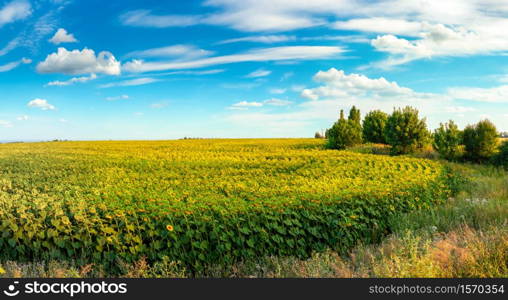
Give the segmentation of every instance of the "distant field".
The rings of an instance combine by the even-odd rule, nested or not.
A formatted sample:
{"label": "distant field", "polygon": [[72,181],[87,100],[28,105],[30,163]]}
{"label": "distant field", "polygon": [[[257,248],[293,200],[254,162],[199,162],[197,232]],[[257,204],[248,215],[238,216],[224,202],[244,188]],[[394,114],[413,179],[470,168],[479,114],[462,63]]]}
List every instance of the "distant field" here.
{"label": "distant field", "polygon": [[426,207],[447,199],[451,193],[446,169],[437,162],[402,157],[396,158],[322,149],[323,140],[311,139],[260,140],[202,140],[123,142],[64,142],[8,144],[0,145],[0,214],[1,218],[0,259],[21,260],[71,259],[83,262],[97,262],[112,266],[119,260],[132,262],[142,257],[155,261],[165,258],[182,262],[193,270],[205,265],[230,263],[246,258],[267,255],[292,255],[306,257],[313,251],[327,248],[348,249],[362,239],[372,238],[373,231],[382,231],[389,215]]}

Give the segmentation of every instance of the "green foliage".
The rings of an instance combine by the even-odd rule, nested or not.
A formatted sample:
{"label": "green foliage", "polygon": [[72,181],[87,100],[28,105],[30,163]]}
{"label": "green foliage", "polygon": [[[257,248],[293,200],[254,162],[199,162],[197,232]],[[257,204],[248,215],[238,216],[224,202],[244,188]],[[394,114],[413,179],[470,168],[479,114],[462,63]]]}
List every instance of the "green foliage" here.
{"label": "green foliage", "polygon": [[365,117],[363,123],[363,137],[365,141],[373,143],[377,143],[386,144],[386,140],[384,134],[384,129],[388,118],[387,114],[379,110],[375,110],[368,113]]}
{"label": "green foliage", "polygon": [[320,132],[316,132],[314,138],[319,139],[320,139],[324,138],[322,134]]}
{"label": "green foliage", "polygon": [[433,138],[433,145],[435,149],[440,155],[443,158],[451,161],[455,161],[461,157],[461,151],[462,133],[451,119],[448,123],[443,124],[441,123],[439,128],[434,131]]}
{"label": "green foliage", "polygon": [[507,170],[508,170],[508,141],[504,141],[499,148],[499,152],[494,156],[492,161],[494,165],[496,165],[502,167]]}
{"label": "green foliage", "polygon": [[464,129],[463,138],[463,143],[465,146],[465,154],[467,159],[476,162],[484,162],[492,158],[496,151],[498,143],[498,134],[495,126],[490,120],[483,120],[474,125],[469,125]]}
{"label": "green foliage", "polygon": [[391,154],[404,154],[413,153],[428,144],[430,139],[430,132],[427,130],[426,119],[419,119],[418,110],[408,106],[402,109],[395,109],[393,113],[387,119],[385,130],[385,137],[388,144],[392,146]]}
{"label": "green foliage", "polygon": [[357,145],[362,143],[362,130],[360,122],[360,111],[353,106],[350,112],[349,116],[347,120],[344,118],[344,114],[343,110],[341,110],[339,119],[331,128],[327,130],[326,136],[328,140],[327,144],[327,148],[332,149],[336,149],[341,150],[346,149],[346,147]]}
{"label": "green foliage", "polygon": [[31,261],[68,260],[99,264],[111,273],[120,272],[117,262],[134,263],[144,257],[151,263],[168,259],[179,263],[191,270],[200,270],[210,264],[228,265],[241,260],[273,255],[307,257],[314,251],[321,251],[328,247],[344,252],[361,240],[369,241],[373,229],[385,231],[389,217],[397,213],[430,207],[447,199],[452,191],[447,171],[440,163],[423,160],[320,150],[321,141],[309,140],[210,140],[139,142],[79,142],[0,145],[0,260]]}

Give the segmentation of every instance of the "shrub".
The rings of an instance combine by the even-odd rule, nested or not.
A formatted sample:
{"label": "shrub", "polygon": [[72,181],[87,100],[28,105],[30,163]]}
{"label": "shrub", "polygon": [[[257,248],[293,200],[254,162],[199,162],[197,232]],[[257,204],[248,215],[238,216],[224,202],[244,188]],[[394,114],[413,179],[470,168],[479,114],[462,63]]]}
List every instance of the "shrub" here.
{"label": "shrub", "polygon": [[368,142],[386,144],[386,140],[384,134],[384,129],[387,121],[388,115],[380,110],[376,110],[368,113],[365,117],[363,124],[363,139]]}
{"label": "shrub", "polygon": [[405,154],[412,153],[422,148],[429,143],[430,135],[427,129],[426,120],[424,119],[419,119],[418,110],[408,106],[402,109],[397,109],[388,117],[384,131],[386,140],[387,143],[392,146],[391,154]]}
{"label": "shrub", "polygon": [[462,141],[462,133],[451,119],[448,123],[443,124],[441,123],[439,128],[434,131],[433,140],[433,145],[435,149],[440,155],[440,157],[448,160],[455,161],[461,156],[461,149],[460,145]]}
{"label": "shrub", "polygon": [[508,141],[504,141],[499,148],[499,152],[493,157],[493,163],[498,166],[502,167],[508,170]]}
{"label": "shrub", "polygon": [[323,139],[324,138],[322,134],[320,132],[316,132],[314,137],[317,139]]}
{"label": "shrub", "polygon": [[463,143],[465,146],[466,158],[475,162],[483,162],[492,158],[497,150],[498,140],[498,135],[497,130],[494,124],[488,120],[483,120],[474,125],[469,125],[464,129],[463,138]]}

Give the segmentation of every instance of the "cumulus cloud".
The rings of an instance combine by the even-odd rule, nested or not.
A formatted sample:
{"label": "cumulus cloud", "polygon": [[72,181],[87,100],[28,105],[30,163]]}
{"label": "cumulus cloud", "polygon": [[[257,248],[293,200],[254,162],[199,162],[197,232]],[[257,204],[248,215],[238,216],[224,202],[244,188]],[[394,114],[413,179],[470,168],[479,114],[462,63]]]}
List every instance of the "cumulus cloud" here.
{"label": "cumulus cloud", "polygon": [[72,85],[75,83],[84,83],[89,81],[94,80],[97,78],[96,74],[92,73],[90,76],[76,77],[74,77],[68,80],[64,81],[53,81],[48,83],[47,85],[50,86],[65,86]]}
{"label": "cumulus cloud", "polygon": [[314,101],[325,98],[336,98],[354,96],[367,96],[378,97],[389,96],[393,97],[402,96],[414,96],[414,92],[410,88],[401,87],[395,82],[390,82],[383,78],[371,79],[363,75],[357,74],[346,75],[344,71],[332,68],[327,71],[319,71],[314,77],[314,81],[325,84],[317,88],[305,89],[301,92],[301,96]]}
{"label": "cumulus cloud", "polygon": [[259,69],[250,73],[245,76],[247,78],[255,78],[264,77],[270,75],[272,72],[268,70],[263,69]]}
{"label": "cumulus cloud", "polygon": [[38,108],[42,110],[54,110],[57,108],[54,106],[47,102],[47,100],[38,98],[34,99],[29,102],[28,102],[27,106],[33,108]]}
{"label": "cumulus cloud", "polygon": [[40,73],[58,73],[74,75],[78,74],[97,73],[101,73],[109,75],[119,75],[121,72],[120,62],[116,60],[114,56],[110,52],[104,51],[100,52],[96,57],[94,50],[85,48],[82,50],[75,50],[69,51],[62,47],[55,52],[47,56],[45,60],[37,65],[37,71]]}
{"label": "cumulus cloud", "polygon": [[57,30],[57,31],[54,35],[49,41],[54,44],[57,45],[63,43],[72,43],[77,42],[77,41],[73,34],[69,34],[64,28],[61,28]]}
{"label": "cumulus cloud", "polygon": [[257,49],[237,54],[225,55],[186,61],[152,62],[146,62],[142,60],[133,60],[123,65],[123,69],[129,72],[143,72],[158,71],[174,69],[189,69],[200,68],[215,65],[227,64],[243,62],[281,61],[296,60],[328,59],[334,57],[338,57],[346,51],[343,48],[334,46],[287,46],[285,47],[278,47]]}
{"label": "cumulus cloud", "polygon": [[31,6],[29,2],[24,0],[16,0],[8,3],[3,6],[0,10],[0,27],[4,26],[4,25],[15,21],[24,19],[31,15],[32,11]]}

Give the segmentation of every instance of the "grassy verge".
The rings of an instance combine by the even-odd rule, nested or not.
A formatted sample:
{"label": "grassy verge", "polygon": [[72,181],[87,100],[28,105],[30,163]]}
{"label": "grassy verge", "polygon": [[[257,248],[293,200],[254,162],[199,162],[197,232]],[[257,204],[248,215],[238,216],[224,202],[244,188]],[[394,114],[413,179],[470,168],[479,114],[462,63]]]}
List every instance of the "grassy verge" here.
{"label": "grassy verge", "polygon": [[[471,178],[471,184],[465,185],[459,195],[445,204],[427,210],[398,215],[390,220],[391,234],[379,244],[358,245],[347,256],[341,256],[332,250],[313,254],[310,259],[304,260],[291,257],[270,257],[238,263],[228,268],[210,266],[195,276],[202,277],[403,277],[508,277],[508,173],[491,167],[453,164],[452,168],[463,175]],[[9,277],[100,277],[108,273],[93,265],[78,266],[70,262],[26,263],[13,262],[0,263],[0,276]],[[153,265],[148,265],[143,259],[134,264],[128,265],[118,262],[122,269],[124,277],[187,277],[191,275],[177,263],[165,260]]]}

